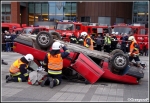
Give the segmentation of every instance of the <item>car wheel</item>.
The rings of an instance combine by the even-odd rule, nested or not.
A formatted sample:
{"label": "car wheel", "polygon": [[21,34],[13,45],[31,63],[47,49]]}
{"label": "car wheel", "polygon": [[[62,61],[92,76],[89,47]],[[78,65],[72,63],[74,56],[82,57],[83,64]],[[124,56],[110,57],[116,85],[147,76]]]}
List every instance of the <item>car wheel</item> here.
{"label": "car wheel", "polygon": [[117,53],[113,56],[112,57],[109,63],[111,64],[109,65],[111,69],[113,69],[122,70],[126,68],[126,65],[127,67],[129,63],[129,59],[126,55],[119,53]]}
{"label": "car wheel", "polygon": [[38,45],[42,48],[47,48],[51,46],[53,42],[53,38],[50,33],[42,31],[43,32],[40,32],[37,34],[36,41]]}
{"label": "car wheel", "polygon": [[112,56],[116,54],[117,53],[125,54],[124,53],[123,51],[119,49],[117,49],[113,50],[111,53],[110,51],[110,55],[112,55]]}
{"label": "car wheel", "polygon": [[51,36],[52,34],[53,39],[60,40],[61,40],[61,35],[57,32],[50,32]]}

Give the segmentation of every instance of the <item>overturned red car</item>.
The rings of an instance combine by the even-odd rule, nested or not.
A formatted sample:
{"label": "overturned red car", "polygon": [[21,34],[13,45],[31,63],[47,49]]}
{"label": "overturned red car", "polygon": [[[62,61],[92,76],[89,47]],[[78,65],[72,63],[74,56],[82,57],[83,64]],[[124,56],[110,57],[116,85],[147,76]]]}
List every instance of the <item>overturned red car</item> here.
{"label": "overturned red car", "polygon": [[67,47],[71,52],[68,58],[64,59],[63,64],[64,62],[63,72],[64,70],[63,75],[67,76],[70,75],[74,75],[73,71],[75,71],[80,75],[87,81],[92,84],[103,78],[109,80],[117,82],[132,84],[138,84],[140,80],[140,79],[144,77],[144,74],[142,70],[134,66],[130,66],[129,63],[128,56],[123,53],[122,51],[117,49],[113,51],[109,54],[109,53],[102,52],[94,50],[92,51],[84,47],[77,44],[74,44],[62,41],[60,36],[58,33],[52,32],[51,33],[45,32],[41,32],[37,35],[21,35],[17,37],[14,41],[14,44],[13,51],[25,55],[29,53],[33,55],[35,59],[34,60],[36,64],[40,66],[41,65],[41,61],[43,61],[46,54],[51,48],[51,46],[55,39],[67,46]]}

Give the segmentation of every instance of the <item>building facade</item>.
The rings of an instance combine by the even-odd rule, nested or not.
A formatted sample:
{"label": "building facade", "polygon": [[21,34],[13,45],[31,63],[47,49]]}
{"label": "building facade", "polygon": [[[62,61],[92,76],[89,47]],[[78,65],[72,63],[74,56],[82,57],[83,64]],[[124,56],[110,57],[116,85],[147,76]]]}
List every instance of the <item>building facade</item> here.
{"label": "building facade", "polygon": [[32,25],[36,22],[42,21],[46,22],[60,20],[71,20],[85,22],[90,22],[95,23],[112,25],[116,23],[140,23],[147,24],[148,22],[148,2],[2,2],[2,22],[9,22],[25,24]]}

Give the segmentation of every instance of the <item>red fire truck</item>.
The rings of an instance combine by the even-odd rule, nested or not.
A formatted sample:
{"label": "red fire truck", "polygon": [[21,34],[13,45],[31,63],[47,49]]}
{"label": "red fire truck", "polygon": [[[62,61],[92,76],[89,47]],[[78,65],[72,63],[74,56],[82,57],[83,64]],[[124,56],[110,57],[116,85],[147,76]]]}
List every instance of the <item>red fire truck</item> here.
{"label": "red fire truck", "polygon": [[118,33],[117,37],[119,41],[121,39],[119,38],[123,35],[120,34],[125,34],[125,33],[129,35],[130,34],[132,34],[135,38],[141,49],[145,47],[144,46],[148,45],[148,41],[149,43],[148,38],[148,28],[145,28],[145,26],[141,24],[131,24],[131,25],[123,23],[118,23],[120,24],[114,25],[112,26],[112,30],[113,32],[117,32]]}
{"label": "red fire truck", "polygon": [[1,23],[2,28],[2,32],[7,31],[11,32],[14,31],[17,33],[17,34],[22,32],[23,27],[25,27],[27,25],[25,24],[20,25],[19,23]]}

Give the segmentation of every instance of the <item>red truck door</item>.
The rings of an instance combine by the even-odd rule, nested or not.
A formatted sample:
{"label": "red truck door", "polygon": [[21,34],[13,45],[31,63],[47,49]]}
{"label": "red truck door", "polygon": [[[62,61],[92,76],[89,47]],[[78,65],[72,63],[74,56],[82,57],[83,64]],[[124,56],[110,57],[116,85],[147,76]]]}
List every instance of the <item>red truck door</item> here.
{"label": "red truck door", "polygon": [[87,80],[92,84],[96,82],[103,74],[104,72],[102,68],[99,67],[101,66],[99,66],[91,59],[87,56],[81,53],[80,53],[77,59],[76,60],[76,61],[72,66],[74,70],[75,70]]}

